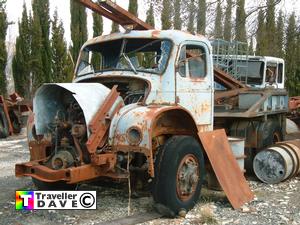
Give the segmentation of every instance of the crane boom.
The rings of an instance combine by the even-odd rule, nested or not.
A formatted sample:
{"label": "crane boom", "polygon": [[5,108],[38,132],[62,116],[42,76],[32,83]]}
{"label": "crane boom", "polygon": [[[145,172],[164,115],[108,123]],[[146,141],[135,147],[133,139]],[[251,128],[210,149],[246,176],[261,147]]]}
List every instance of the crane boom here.
{"label": "crane boom", "polygon": [[154,29],[153,27],[146,23],[141,20],[131,13],[121,7],[115,3],[109,0],[100,0],[96,3],[90,0],[75,0],[84,6],[101,15],[124,27],[129,26],[133,26],[132,28],[135,30],[149,30]]}

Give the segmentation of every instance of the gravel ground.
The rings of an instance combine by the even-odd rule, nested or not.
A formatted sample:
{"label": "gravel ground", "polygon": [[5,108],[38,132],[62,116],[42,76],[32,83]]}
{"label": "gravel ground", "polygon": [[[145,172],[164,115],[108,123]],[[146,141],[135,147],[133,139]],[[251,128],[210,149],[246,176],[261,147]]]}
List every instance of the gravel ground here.
{"label": "gravel ground", "polygon": [[[77,224],[92,225],[101,222],[123,217],[127,215],[128,205],[128,196],[126,189],[116,185],[112,187],[103,187],[88,185],[83,185],[79,186],[79,190],[97,190],[97,211],[75,210],[77,211],[66,210],[15,211],[15,190],[35,189],[30,178],[15,178],[14,173],[14,163],[27,161],[29,158],[24,130],[21,135],[10,137],[4,140],[0,139],[0,225],[27,225],[34,224],[38,225]],[[300,178],[298,177],[289,181],[276,185],[269,185],[263,184],[253,179],[249,181],[251,188],[255,194],[255,200],[238,211],[233,210],[230,205],[223,192],[218,192],[209,190],[204,187],[198,204],[187,214],[185,218],[165,219],[157,219],[143,224],[146,225],[171,224],[210,224],[263,225],[276,225],[283,224],[300,225]],[[131,214],[147,212],[153,209],[153,202],[151,196],[145,196],[131,200]]]}

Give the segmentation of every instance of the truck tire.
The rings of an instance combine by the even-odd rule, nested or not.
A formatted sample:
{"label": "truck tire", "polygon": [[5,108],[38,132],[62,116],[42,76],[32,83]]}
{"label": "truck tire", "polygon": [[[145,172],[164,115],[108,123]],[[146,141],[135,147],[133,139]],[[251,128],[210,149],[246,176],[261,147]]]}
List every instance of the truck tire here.
{"label": "truck tire", "polygon": [[32,180],[34,184],[37,188],[39,190],[75,190],[77,185],[75,184],[66,184],[66,183],[62,181],[56,182],[46,182],[38,180],[39,179],[32,178]]}
{"label": "truck tire", "polygon": [[8,137],[9,133],[9,128],[7,119],[2,106],[0,104],[0,138],[4,138]]}
{"label": "truck tire", "polygon": [[159,151],[155,160],[155,176],[152,189],[154,201],[165,206],[177,214],[182,210],[188,211],[190,209],[195,205],[200,195],[202,185],[204,177],[204,159],[201,146],[199,144],[192,136],[174,136],[169,139]]}
{"label": "truck tire", "polygon": [[283,137],[282,130],[278,122],[271,120],[266,122],[261,125],[262,127],[262,148],[264,148],[272,145],[276,143],[277,142],[283,141]]}

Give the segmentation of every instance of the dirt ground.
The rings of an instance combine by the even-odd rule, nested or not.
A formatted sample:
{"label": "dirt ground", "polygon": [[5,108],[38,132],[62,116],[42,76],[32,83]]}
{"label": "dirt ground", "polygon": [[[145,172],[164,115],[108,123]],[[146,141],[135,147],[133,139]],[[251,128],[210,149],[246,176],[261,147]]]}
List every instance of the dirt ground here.
{"label": "dirt ground", "polygon": [[[14,167],[15,163],[27,161],[29,157],[24,129],[21,135],[10,137],[7,139],[0,139],[0,225],[41,225],[76,224],[93,225],[101,222],[123,217],[127,215],[128,205],[128,195],[126,190],[116,186],[110,187],[103,187],[88,185],[83,185],[79,186],[79,190],[97,190],[97,210],[75,210],[77,211],[66,210],[15,211],[15,190],[26,190],[35,189],[30,178],[16,178],[14,175]],[[185,218],[165,219],[158,219],[145,223],[145,225],[172,224],[218,224],[223,225],[227,224],[248,225],[271,225],[283,224],[300,225],[300,178],[298,177],[278,185],[267,185],[255,180],[249,181],[251,188],[255,194],[255,200],[238,211],[233,210],[227,200],[223,192],[216,192],[209,190],[204,187],[199,201],[195,207],[187,214]],[[133,199],[132,198],[130,208],[132,214],[146,212],[152,210],[153,204],[151,195]]]}

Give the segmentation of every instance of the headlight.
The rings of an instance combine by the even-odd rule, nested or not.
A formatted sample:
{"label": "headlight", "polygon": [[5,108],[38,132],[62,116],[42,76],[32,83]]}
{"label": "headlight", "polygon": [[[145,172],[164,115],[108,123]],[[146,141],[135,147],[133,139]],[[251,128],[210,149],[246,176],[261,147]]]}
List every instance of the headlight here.
{"label": "headlight", "polygon": [[140,143],[142,139],[142,133],[140,129],[136,127],[132,127],[128,129],[126,133],[127,141],[128,141],[130,145],[136,145],[140,144]]}

